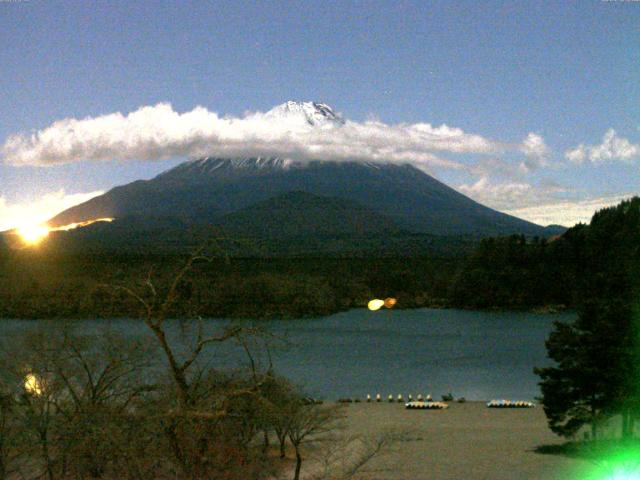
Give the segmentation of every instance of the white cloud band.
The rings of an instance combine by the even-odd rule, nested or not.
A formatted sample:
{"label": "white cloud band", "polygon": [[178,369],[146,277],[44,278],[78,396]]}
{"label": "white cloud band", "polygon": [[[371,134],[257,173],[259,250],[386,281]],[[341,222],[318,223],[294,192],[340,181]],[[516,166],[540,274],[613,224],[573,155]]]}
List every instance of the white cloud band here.
{"label": "white cloud band", "polygon": [[600,209],[618,204],[623,200],[632,196],[630,195],[618,195],[616,196],[604,197],[582,200],[566,200],[548,204],[508,210],[504,210],[504,212],[530,221],[542,225],[549,225],[554,224],[570,227],[578,223],[589,223],[594,213]]}
{"label": "white cloud band", "polygon": [[[544,156],[547,150],[540,136],[531,133],[522,144],[511,144],[492,140],[445,125],[435,127],[427,123],[389,125],[375,120],[360,122],[344,121],[310,122],[308,117],[279,106],[268,112],[248,113],[242,117],[223,117],[202,107],[178,114],[169,103],[160,103],[154,106],[145,106],[126,115],[115,113],[81,119],[62,119],[39,131],[11,135],[0,148],[5,163],[13,165],[54,165],[90,160],[150,160],[186,156],[190,157],[209,156],[234,157],[275,156],[303,161],[312,159],[325,160],[352,160],[398,162],[409,162],[427,167],[463,168],[459,162],[438,156],[442,152],[460,154],[492,154],[511,150],[522,153],[529,159]],[[316,104],[304,103],[303,108]]]}

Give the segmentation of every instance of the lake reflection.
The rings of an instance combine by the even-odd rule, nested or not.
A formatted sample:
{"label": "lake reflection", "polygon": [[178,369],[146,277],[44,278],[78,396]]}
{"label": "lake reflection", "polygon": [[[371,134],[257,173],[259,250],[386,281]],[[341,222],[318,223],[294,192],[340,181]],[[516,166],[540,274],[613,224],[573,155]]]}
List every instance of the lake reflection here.
{"label": "lake reflection", "polygon": [[[533,367],[548,364],[544,343],[554,320],[571,320],[571,314],[545,316],[527,313],[420,309],[416,310],[383,310],[375,312],[361,309],[315,319],[239,322],[262,326],[280,340],[270,350],[276,370],[304,388],[311,395],[328,399],[382,394],[384,399],[389,394],[432,394],[435,399],[448,392],[471,399],[484,400],[494,398],[531,399],[539,395],[536,376],[532,372]],[[140,320],[88,320],[81,322],[82,332],[99,333],[101,326],[107,323],[117,330],[132,336],[149,334]],[[218,367],[233,366],[246,359],[234,344],[216,345],[206,355],[207,364]],[[35,324],[28,321],[3,320],[0,324],[0,333],[19,332]],[[206,320],[207,330],[219,329],[230,321]],[[180,322],[172,321],[170,325],[173,335],[181,336]]]}

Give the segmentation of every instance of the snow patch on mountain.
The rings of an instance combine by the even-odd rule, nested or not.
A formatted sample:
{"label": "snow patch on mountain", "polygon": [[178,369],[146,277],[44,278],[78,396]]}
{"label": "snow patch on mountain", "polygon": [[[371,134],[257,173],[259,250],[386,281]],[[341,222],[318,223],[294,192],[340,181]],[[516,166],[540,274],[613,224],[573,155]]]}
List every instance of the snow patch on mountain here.
{"label": "snow patch on mountain", "polygon": [[[349,167],[356,165],[361,169],[366,169],[374,171],[381,171],[385,168],[393,167],[393,163],[385,162],[366,162],[318,160],[313,162],[299,161],[278,157],[259,157],[225,158],[209,156],[190,160],[162,173],[156,177],[169,181],[173,179],[188,177],[211,177],[216,176],[221,178],[228,177],[265,174],[278,171],[283,172],[293,169],[302,169],[307,167],[311,164],[327,164],[342,165]],[[397,169],[391,168],[391,171],[398,173]],[[416,169],[416,173],[420,171]]]}
{"label": "snow patch on mountain", "polygon": [[190,160],[162,173],[156,177],[161,179],[168,180],[175,178],[179,178],[185,175],[205,177],[214,176],[219,176],[223,177],[234,173],[246,174],[280,170],[281,171],[287,170],[292,167],[301,167],[305,164],[287,159],[276,157],[255,157],[233,158],[222,158],[209,156]]}
{"label": "snow patch on mountain", "polygon": [[260,170],[273,169],[287,169],[294,163],[292,160],[275,157],[259,157],[237,158],[226,159],[213,157],[205,157],[205,158],[194,160],[193,163],[202,167],[209,171],[214,171],[221,168],[248,169],[256,169]]}
{"label": "snow patch on mountain", "polygon": [[267,111],[264,117],[276,120],[288,120],[300,122],[317,127],[325,127],[330,126],[332,127],[344,125],[345,121],[338,115],[333,110],[328,104],[307,101],[303,102],[288,101]]}

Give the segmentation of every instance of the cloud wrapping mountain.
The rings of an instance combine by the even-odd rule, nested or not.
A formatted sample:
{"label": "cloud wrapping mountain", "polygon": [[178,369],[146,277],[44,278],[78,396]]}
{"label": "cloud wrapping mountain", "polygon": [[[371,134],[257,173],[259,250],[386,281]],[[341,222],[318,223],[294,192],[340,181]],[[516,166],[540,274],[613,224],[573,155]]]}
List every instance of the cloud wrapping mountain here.
{"label": "cloud wrapping mountain", "polygon": [[541,137],[532,133],[521,143],[508,143],[492,140],[445,125],[435,127],[428,123],[400,124],[391,125],[375,120],[360,122],[344,121],[325,104],[288,102],[267,112],[248,113],[241,117],[221,116],[202,107],[178,114],[168,102],[142,107],[126,115],[119,112],[81,119],[70,118],[57,121],[39,131],[11,135],[0,148],[5,163],[13,165],[54,165],[90,160],[151,160],[185,156],[190,157],[207,156],[234,157],[273,156],[299,161],[316,160],[353,160],[403,163],[408,162],[427,168],[465,168],[460,162],[441,157],[441,153],[464,154],[494,154],[510,151],[523,153],[530,169],[544,160],[547,150]]}

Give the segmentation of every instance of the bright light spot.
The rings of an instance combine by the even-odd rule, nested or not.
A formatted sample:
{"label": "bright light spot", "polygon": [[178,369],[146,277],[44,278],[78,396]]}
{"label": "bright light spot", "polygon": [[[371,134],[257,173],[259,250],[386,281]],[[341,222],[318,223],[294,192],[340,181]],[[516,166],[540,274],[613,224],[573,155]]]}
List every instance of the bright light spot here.
{"label": "bright light spot", "polygon": [[626,444],[623,442],[604,447],[602,451],[595,450],[595,455],[594,462],[597,466],[588,480],[640,480],[640,444],[636,439]]}
{"label": "bright light spot", "polygon": [[397,301],[397,299],[391,297],[384,299],[384,304],[385,308],[392,308],[396,305]]}
{"label": "bright light spot", "polygon": [[48,236],[50,232],[61,231],[67,231],[87,226],[99,222],[112,222],[115,218],[98,218],[100,219],[89,220],[81,222],[72,223],[67,225],[55,227],[49,227],[45,225],[28,225],[15,229],[14,233],[18,235],[24,244],[29,246],[33,246],[38,244]]}
{"label": "bright light spot", "polygon": [[632,469],[635,471],[630,471],[624,468],[614,472],[611,476],[607,477],[607,480],[640,480],[640,471],[636,468]]}
{"label": "bright light spot", "polygon": [[384,300],[376,299],[374,299],[368,302],[368,309],[372,311],[374,311],[378,310],[382,307],[383,307],[385,303]]}
{"label": "bright light spot", "polygon": [[17,235],[19,235],[25,244],[30,245],[36,245],[48,236],[50,230],[47,226],[43,225],[30,225],[21,227],[16,230]]}
{"label": "bright light spot", "polygon": [[28,374],[25,378],[24,387],[27,392],[38,396],[42,394],[42,386],[40,380],[33,374]]}

